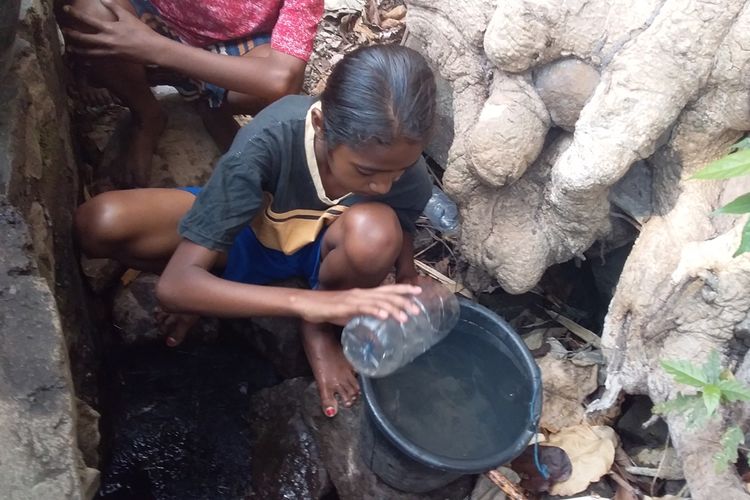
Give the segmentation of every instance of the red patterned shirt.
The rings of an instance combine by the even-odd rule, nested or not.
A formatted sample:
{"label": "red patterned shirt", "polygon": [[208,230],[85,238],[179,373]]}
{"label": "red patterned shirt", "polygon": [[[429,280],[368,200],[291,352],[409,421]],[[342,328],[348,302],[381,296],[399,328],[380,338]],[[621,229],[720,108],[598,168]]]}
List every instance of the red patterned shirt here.
{"label": "red patterned shirt", "polygon": [[273,49],[307,61],[311,53],[318,22],[322,16],[324,8],[324,0],[150,0],[164,20],[186,43],[196,46],[204,46],[219,42],[263,34],[271,34],[271,45]]}

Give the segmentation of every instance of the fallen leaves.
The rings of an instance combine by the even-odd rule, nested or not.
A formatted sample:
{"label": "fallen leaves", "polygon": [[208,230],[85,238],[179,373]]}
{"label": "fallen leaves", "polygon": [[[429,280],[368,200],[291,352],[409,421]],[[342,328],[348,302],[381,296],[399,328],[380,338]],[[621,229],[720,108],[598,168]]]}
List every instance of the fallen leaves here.
{"label": "fallen leaves", "polygon": [[557,446],[565,451],[572,465],[571,477],[564,481],[554,484],[550,490],[553,495],[572,495],[584,491],[590,483],[597,481],[611,470],[618,442],[617,436],[612,428],[604,426],[591,426],[583,424],[563,429],[557,433],[550,435],[546,444]]}
{"label": "fallen leaves", "polygon": [[560,359],[553,352],[537,360],[542,373],[543,387],[543,397],[542,414],[539,426],[551,432],[556,432],[568,427],[583,423],[585,415],[584,399],[598,388],[598,366],[577,366],[567,359]]}
{"label": "fallen leaves", "polygon": [[405,23],[406,7],[402,4],[398,5],[384,0],[326,0],[324,16],[319,25],[312,55],[306,70],[304,90],[311,95],[319,95],[325,87],[325,82],[335,62],[345,54],[361,46],[380,44],[400,43],[405,31]]}

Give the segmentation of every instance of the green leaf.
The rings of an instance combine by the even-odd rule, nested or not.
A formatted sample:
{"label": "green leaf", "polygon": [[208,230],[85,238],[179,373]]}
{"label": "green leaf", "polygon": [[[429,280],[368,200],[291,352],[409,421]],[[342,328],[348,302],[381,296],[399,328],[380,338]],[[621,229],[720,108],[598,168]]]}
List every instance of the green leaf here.
{"label": "green leaf", "polygon": [[652,407],[652,412],[656,414],[665,415],[669,413],[684,413],[691,410],[695,407],[696,402],[701,400],[696,396],[687,396],[679,393],[675,398],[655,405]]}
{"label": "green leaf", "polygon": [[724,206],[716,210],[715,213],[738,214],[750,213],[750,192],[740,196],[731,202]]}
{"label": "green leaf", "polygon": [[750,388],[738,380],[731,379],[719,381],[717,385],[721,392],[721,396],[729,402],[740,401],[750,401]]}
{"label": "green leaf", "polygon": [[708,383],[706,375],[701,368],[687,361],[675,360],[663,360],[661,364],[665,371],[672,376],[676,382],[696,387],[702,387]]}
{"label": "green leaf", "polygon": [[711,384],[705,386],[702,392],[703,401],[708,415],[711,416],[714,414],[719,405],[721,398],[721,392],[720,388],[716,385]]}
{"label": "green leaf", "polygon": [[750,137],[746,137],[740,141],[732,146],[730,149],[730,153],[739,150],[746,149],[750,149]]}
{"label": "green leaf", "polygon": [[718,382],[722,371],[720,357],[717,351],[715,349],[710,352],[708,357],[702,368],[708,382],[714,384]]}
{"label": "green leaf", "polygon": [[743,253],[750,251],[750,218],[745,224],[744,228],[743,228],[740,246],[738,248],[733,257],[737,257]]}
{"label": "green leaf", "polygon": [[750,174],[750,149],[742,149],[725,156],[711,163],[704,168],[693,175],[691,179],[725,179]]}
{"label": "green leaf", "polygon": [[744,432],[737,426],[733,426],[726,431],[722,436],[720,443],[723,449],[714,455],[716,472],[720,473],[725,471],[729,465],[735,463],[738,457],[738,447],[745,442]]}

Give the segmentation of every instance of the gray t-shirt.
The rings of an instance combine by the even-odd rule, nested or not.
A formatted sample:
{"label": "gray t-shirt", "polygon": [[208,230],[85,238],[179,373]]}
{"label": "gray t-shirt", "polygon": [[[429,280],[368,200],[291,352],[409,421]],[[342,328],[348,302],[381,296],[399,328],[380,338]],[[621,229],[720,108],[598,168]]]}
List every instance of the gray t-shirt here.
{"label": "gray t-shirt", "polygon": [[250,225],[263,246],[290,254],[315,240],[322,229],[353,204],[364,201],[377,201],[392,206],[404,229],[413,233],[416,222],[431,194],[431,182],[425,162],[421,159],[404,173],[387,194],[373,197],[365,197],[353,194],[336,200],[330,200],[323,189],[314,152],[314,134],[309,111],[320,104],[314,98],[305,96],[287,96],[270,105],[239,131],[229,151],[221,157],[210,179],[179,226],[181,236],[206,248],[226,252],[241,229]]}

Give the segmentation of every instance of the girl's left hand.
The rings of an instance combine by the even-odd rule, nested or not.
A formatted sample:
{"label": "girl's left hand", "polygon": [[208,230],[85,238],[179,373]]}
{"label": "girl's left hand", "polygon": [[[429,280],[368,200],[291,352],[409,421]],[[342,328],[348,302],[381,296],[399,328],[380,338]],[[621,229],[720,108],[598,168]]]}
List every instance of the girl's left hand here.
{"label": "girl's left hand", "polygon": [[152,64],[154,55],[158,53],[158,44],[166,38],[154,31],[130,12],[111,0],[100,0],[102,4],[117,18],[113,21],[102,21],[69,5],[63,6],[63,11],[77,24],[85,28],[85,32],[78,29],[64,28],[63,32],[66,38],[72,42],[70,47],[72,52],[86,56],[97,57],[113,57],[123,59],[142,64]]}
{"label": "girl's left hand", "polygon": [[419,308],[411,301],[411,296],[421,293],[421,287],[405,284],[395,284],[366,289],[354,289],[334,291],[307,291],[303,294],[298,294],[294,302],[297,308],[296,313],[305,320],[314,323],[320,323],[327,322],[343,326],[354,316],[367,315],[385,319],[390,316],[401,322],[406,321],[409,314],[419,313]]}

